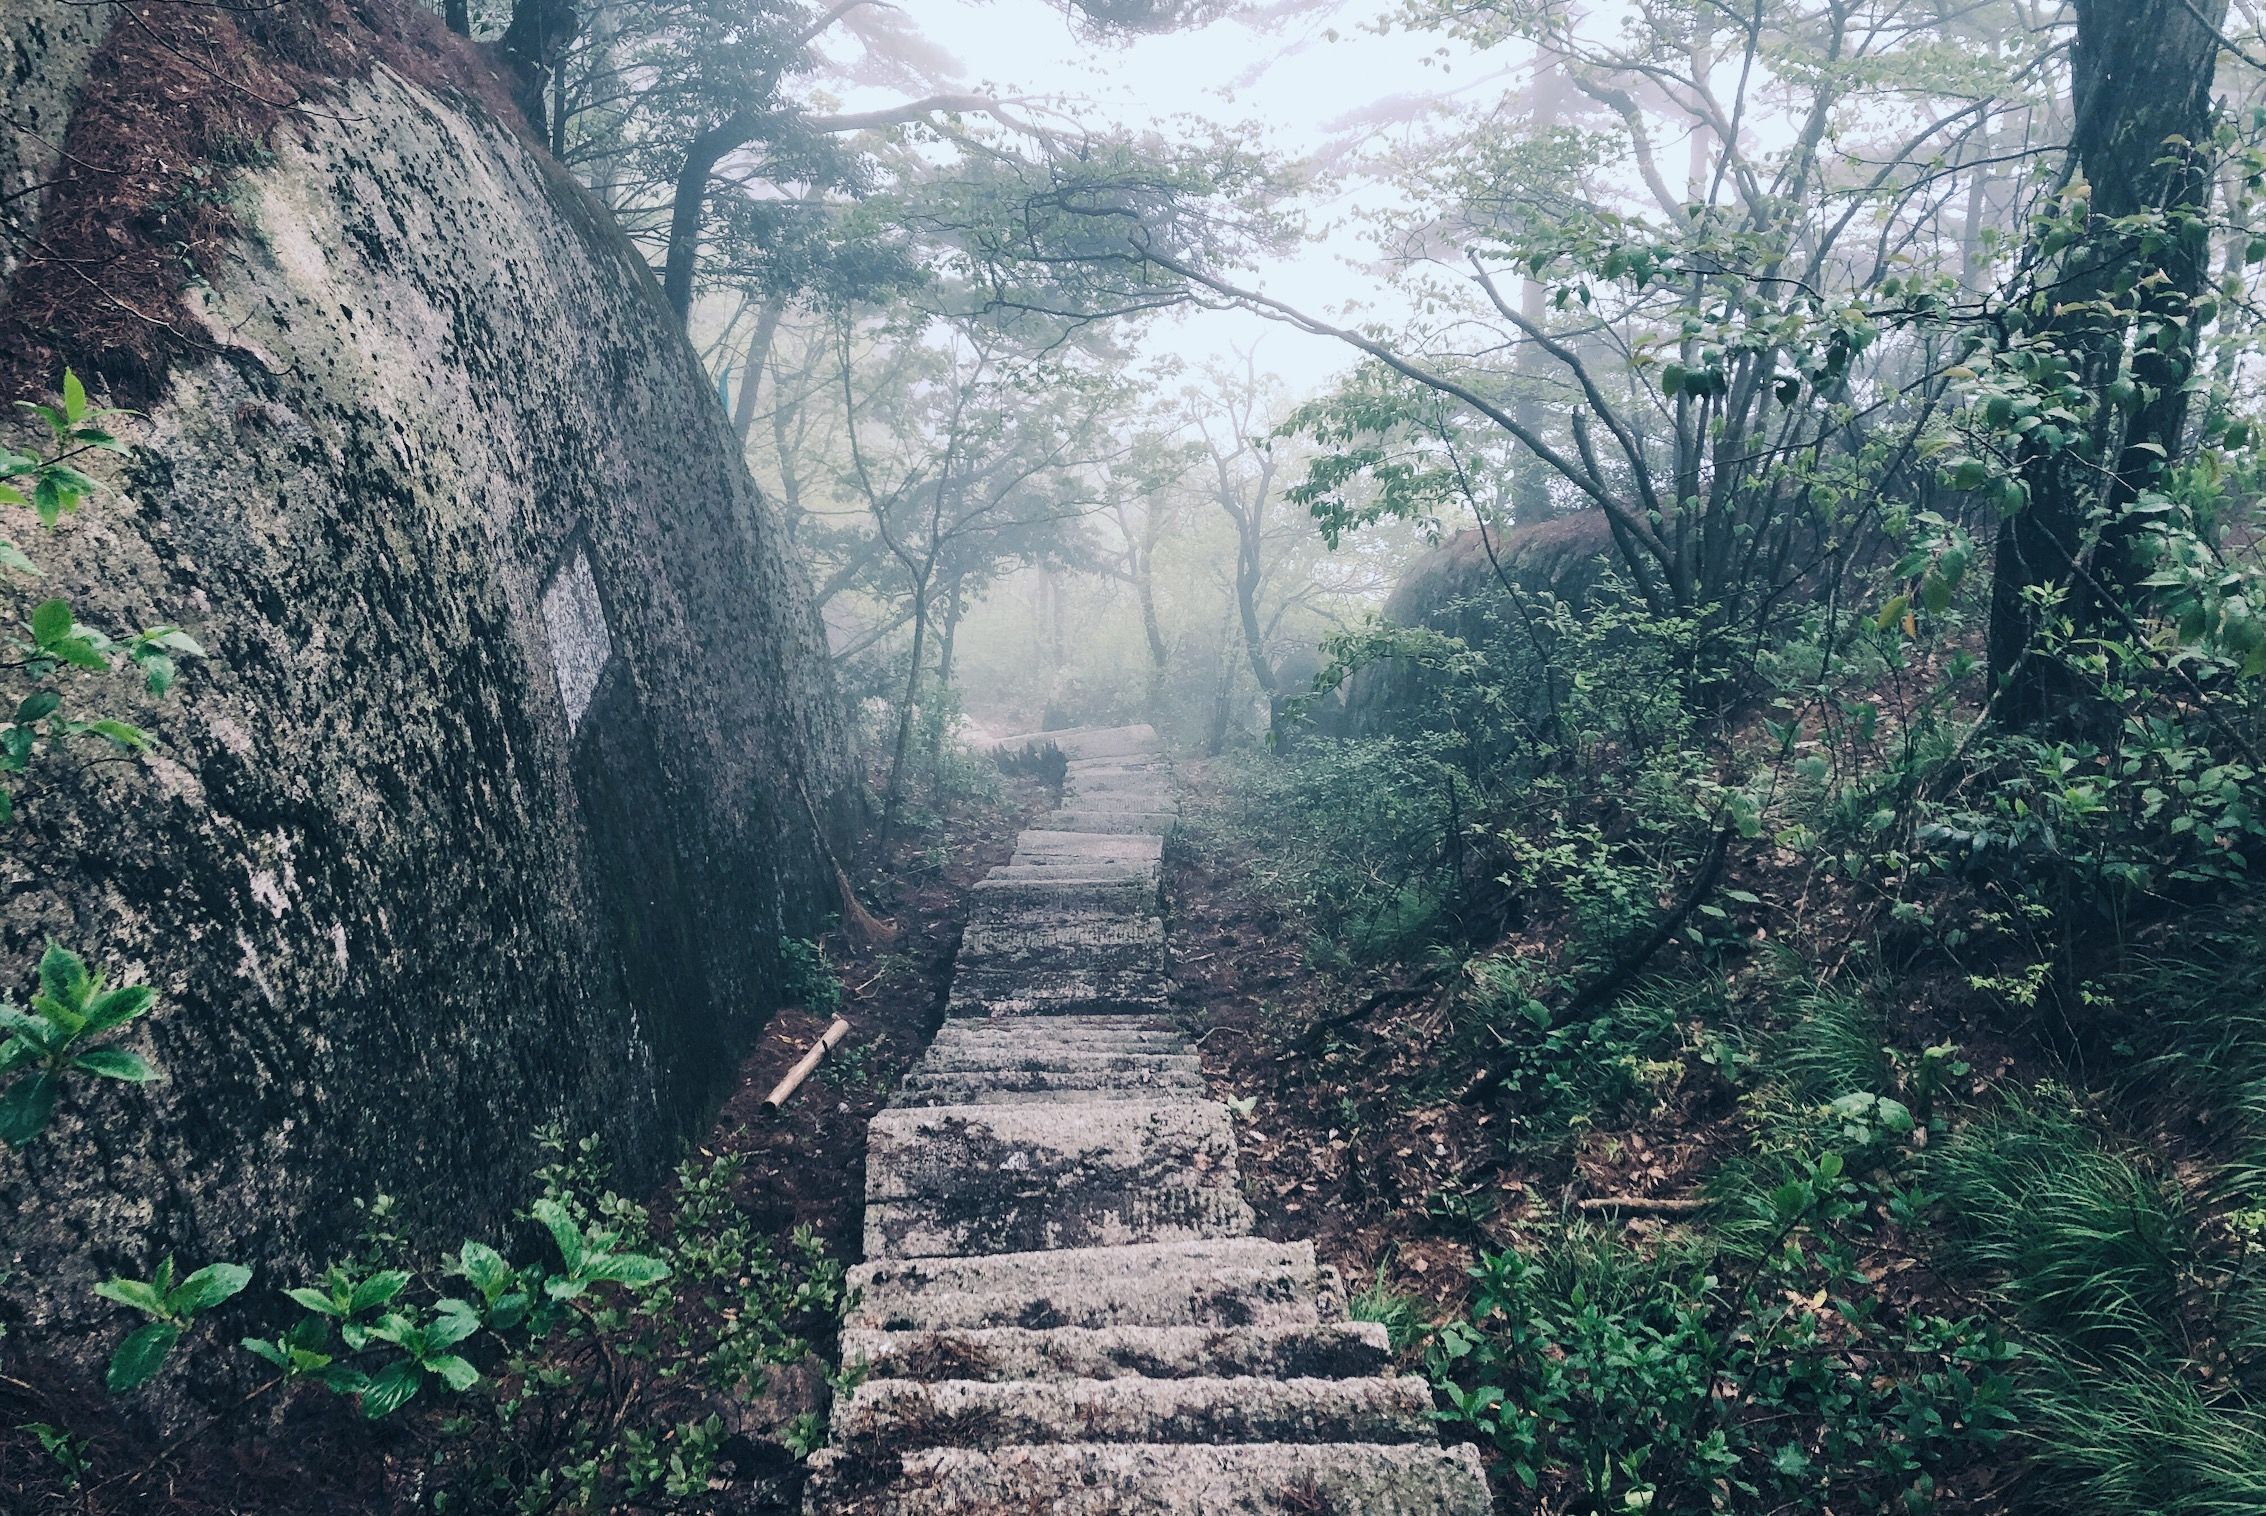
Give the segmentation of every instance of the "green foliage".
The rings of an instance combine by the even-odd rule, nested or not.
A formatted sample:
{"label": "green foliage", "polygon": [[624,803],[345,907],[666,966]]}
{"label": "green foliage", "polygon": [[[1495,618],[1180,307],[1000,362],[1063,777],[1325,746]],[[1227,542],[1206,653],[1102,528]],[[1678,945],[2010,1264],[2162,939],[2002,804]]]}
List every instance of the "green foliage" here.
{"label": "green foliage", "polygon": [[842,999],[842,985],[826,961],[821,944],[815,939],[782,938],[780,944],[782,970],[781,997],[785,1003],[799,1006],[815,1015],[830,1016],[838,1010]]}
{"label": "green foliage", "polygon": [[1720,1002],[1716,988],[1708,983],[1648,982],[1592,1011],[1570,1016],[1554,1012],[1544,995],[1555,993],[1552,986],[1536,983],[1533,971],[1516,958],[1488,956],[1466,966],[1471,986],[1462,1005],[1466,1035],[1476,1035],[1490,1048],[1492,1065],[1503,1073],[1504,1124],[1513,1142],[1556,1148],[1586,1129],[1650,1110],[1659,1087],[1679,1071],[1684,1021],[1711,1013]]}
{"label": "green foliage", "polygon": [[[1518,1484],[1591,1509],[1694,1513],[1734,1510],[1930,1509],[1938,1471],[2000,1444],[2008,1422],[2007,1346],[1985,1324],[1881,1311],[1832,1285],[1848,1261],[1822,1242],[1816,1254],[1786,1246],[1736,1274],[1694,1241],[1644,1253],[1587,1228],[1549,1232],[1528,1249],[1482,1256],[1467,1317],[1442,1328],[1428,1360],[1451,1422],[1474,1430]],[[1756,1198],[1779,1218],[1782,1239],[1842,1209],[1836,1174],[1825,1164],[1789,1191]]]}
{"label": "green foliage", "polygon": [[[65,695],[74,676],[110,673],[121,661],[139,673],[149,694],[163,695],[177,680],[179,658],[204,656],[197,640],[172,625],[151,626],[121,641],[78,620],[66,598],[44,598],[31,605],[15,633],[3,639],[20,686],[9,720],[0,723],[0,776],[27,774],[42,752],[53,758],[75,739],[97,738],[112,750],[130,752],[148,748],[151,739],[139,727],[113,716],[84,714],[66,708]],[[125,413],[92,408],[77,374],[66,369],[59,398],[53,403],[18,402],[49,431],[49,445],[38,454],[20,454],[0,445],[0,504],[30,507],[50,530],[98,487],[70,461],[94,451],[124,452],[124,446],[108,429],[110,418]],[[19,547],[0,539],[0,573],[36,578],[41,572]],[[17,788],[0,789],[0,822],[12,817]]]}
{"label": "green foliage", "polygon": [[155,1002],[155,991],[139,986],[108,989],[103,975],[89,970],[82,958],[51,943],[39,961],[39,988],[28,1011],[10,1003],[0,1003],[0,1029],[10,1034],[0,1046],[0,1076],[14,1076],[0,1091],[0,1141],[18,1149],[36,1138],[48,1123],[60,1094],[73,1077],[105,1078],[139,1084],[161,1077],[148,1061],[130,1050],[97,1040],[148,1011]]}
{"label": "green foliage", "polygon": [[236,1296],[250,1283],[251,1269],[231,1263],[212,1263],[178,1279],[174,1259],[168,1254],[149,1281],[115,1278],[95,1287],[96,1294],[150,1318],[127,1337],[113,1353],[106,1374],[106,1385],[113,1393],[124,1394],[144,1385],[159,1369],[201,1314]]}

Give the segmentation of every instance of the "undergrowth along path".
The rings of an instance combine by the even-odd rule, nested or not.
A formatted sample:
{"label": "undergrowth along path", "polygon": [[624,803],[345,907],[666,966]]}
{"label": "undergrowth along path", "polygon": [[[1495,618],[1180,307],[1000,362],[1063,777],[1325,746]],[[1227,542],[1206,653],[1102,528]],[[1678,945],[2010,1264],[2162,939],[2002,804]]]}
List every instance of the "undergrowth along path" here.
{"label": "undergrowth along path", "polygon": [[1068,758],[1062,804],[1043,827],[1022,832],[1012,859],[977,885],[942,1031],[868,1131],[864,1264],[853,1271],[842,1358],[865,1376],[834,1404],[831,1447],[816,1458],[807,1508],[815,1515],[975,1516],[979,1513],[1340,1513],[1344,1516],[1483,1516],[1490,1504],[1475,1449],[1438,1446],[1425,1381],[1392,1373],[1384,1328],[1346,1320],[1343,1285],[1307,1244],[1259,1240],[1239,1187],[1231,1112],[1204,1095],[1194,1050],[1173,1016],[1161,895],[1163,841],[1178,816],[1174,778],[1150,727],[1057,731],[1004,744],[1051,743]]}

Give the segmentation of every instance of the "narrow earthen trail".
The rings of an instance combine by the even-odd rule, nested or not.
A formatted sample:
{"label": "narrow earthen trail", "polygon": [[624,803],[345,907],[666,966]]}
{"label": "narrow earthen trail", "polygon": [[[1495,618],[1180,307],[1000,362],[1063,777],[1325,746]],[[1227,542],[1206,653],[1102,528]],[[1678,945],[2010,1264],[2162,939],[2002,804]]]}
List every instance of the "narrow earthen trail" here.
{"label": "narrow earthen trail", "polygon": [[1205,1097],[1194,1051],[1173,1018],[1161,895],[1161,846],[1178,806],[1170,769],[1146,726],[1046,734],[1071,759],[1061,807],[1042,828],[1022,832],[1012,861],[978,884],[943,1030],[868,1133],[866,1245],[842,1339],[844,1361],[867,1375],[838,1399],[808,1506],[813,1513],[1095,1513],[1334,1513],[1338,1516],[1482,1516],[1490,1502],[1474,1450],[1438,1447],[1424,1380],[1391,1374],[1384,1328],[1346,1320],[1342,1284],[1308,1244],[1258,1240],[1239,1188],[1230,1111]]}

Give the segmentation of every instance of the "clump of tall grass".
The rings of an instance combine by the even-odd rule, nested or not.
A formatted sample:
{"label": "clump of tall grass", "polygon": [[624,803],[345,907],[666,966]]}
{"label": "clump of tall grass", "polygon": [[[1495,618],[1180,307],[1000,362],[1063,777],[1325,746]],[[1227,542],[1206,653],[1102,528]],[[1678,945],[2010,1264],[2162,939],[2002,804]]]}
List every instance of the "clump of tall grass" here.
{"label": "clump of tall grass", "polygon": [[1954,1254],[1962,1264],[1999,1277],[2030,1329],[2099,1364],[2150,1360],[2185,1349],[2179,1327],[2181,1292],[2194,1267],[2193,1224],[2177,1191],[2107,1144],[2089,1122],[2050,1089],[2009,1100],[2002,1110],[1967,1128],[1932,1156],[1928,1173],[1954,1223]]}
{"label": "clump of tall grass", "polygon": [[2266,1509],[2266,1420],[2256,1409],[2227,1397],[2210,1399],[2193,1376],[2127,1364],[2121,1373],[2103,1375],[2047,1360],[2033,1360],[2027,1373],[2019,1435],[2029,1443],[2042,1492],[2055,1502],[2045,1509],[2119,1516],[2252,1516]]}
{"label": "clump of tall grass", "polygon": [[1845,1095],[1888,1091],[1892,1082],[1881,1017],[1874,1007],[1860,996],[1821,988],[1809,988],[1795,999],[1796,1019],[1768,1045],[1766,1072],[1798,1099],[1823,1104]]}

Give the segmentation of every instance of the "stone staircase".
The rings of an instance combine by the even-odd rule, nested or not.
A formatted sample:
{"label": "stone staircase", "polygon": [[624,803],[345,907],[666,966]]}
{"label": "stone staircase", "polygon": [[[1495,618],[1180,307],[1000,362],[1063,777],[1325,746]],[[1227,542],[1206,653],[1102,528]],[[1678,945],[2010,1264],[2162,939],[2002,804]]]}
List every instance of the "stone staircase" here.
{"label": "stone staircase", "polygon": [[1230,1112],[1204,1096],[1196,1055],[1169,1013],[1167,952],[1160,909],[1162,839],[1177,817],[1173,780],[1152,731],[1145,726],[1045,734],[1070,759],[1062,806],[977,888],[942,1032],[869,1130],[865,1248],[842,1338],[843,1361],[866,1372],[834,1405],[831,1447],[813,1459],[810,1512],[966,1516],[995,1513],[1279,1513],[1283,1516],[1483,1516],[1491,1504],[1474,1450],[1438,1447],[1424,1381],[1392,1374],[1384,1328],[1347,1320],[1342,1285],[1309,1244],[1258,1240],[1239,1189]]}

